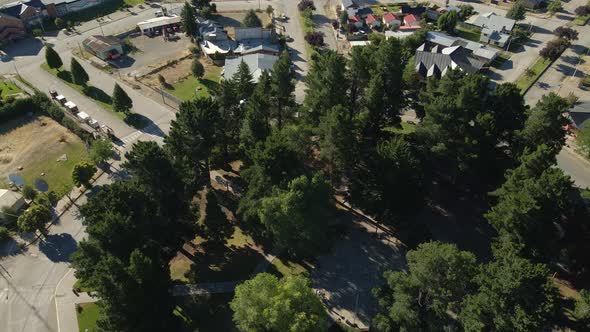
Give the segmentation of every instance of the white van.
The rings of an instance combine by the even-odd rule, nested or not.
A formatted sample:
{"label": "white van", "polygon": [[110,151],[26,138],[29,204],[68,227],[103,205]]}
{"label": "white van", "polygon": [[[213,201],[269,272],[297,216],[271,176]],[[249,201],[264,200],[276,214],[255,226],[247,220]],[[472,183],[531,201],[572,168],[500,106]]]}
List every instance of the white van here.
{"label": "white van", "polygon": [[155,12],[155,16],[158,17],[162,17],[164,15],[162,11],[160,10],[159,10]]}

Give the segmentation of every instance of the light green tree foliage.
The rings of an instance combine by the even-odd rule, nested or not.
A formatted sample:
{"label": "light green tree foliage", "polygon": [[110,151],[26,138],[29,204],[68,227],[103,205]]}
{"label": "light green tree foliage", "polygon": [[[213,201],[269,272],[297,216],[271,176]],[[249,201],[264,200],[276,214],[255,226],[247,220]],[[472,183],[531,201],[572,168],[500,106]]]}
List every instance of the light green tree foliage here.
{"label": "light green tree foliage", "polygon": [[46,206],[39,204],[34,204],[26,210],[19,216],[17,220],[17,224],[20,230],[24,232],[33,232],[37,230],[43,231],[46,223],[50,221],[52,216],[51,211]]}
{"label": "light green tree foliage", "polygon": [[315,252],[325,240],[326,231],[334,215],[334,207],[332,201],[332,188],[319,173],[312,177],[300,176],[289,183],[287,190],[275,189],[271,196],[262,199],[259,217],[263,225],[269,230],[278,246],[296,254],[310,254]]}
{"label": "light green tree foliage", "polygon": [[576,141],[582,152],[583,153],[588,157],[590,157],[590,121],[588,121],[582,129],[578,131]]}
{"label": "light green tree foliage", "polygon": [[279,280],[274,276],[267,273],[262,273],[236,287],[234,299],[230,302],[230,306],[234,313],[233,319],[239,330],[251,332],[275,331],[296,332],[304,331],[311,332],[327,331],[325,310],[319,299],[310,287],[307,279],[301,276],[289,276]]}
{"label": "light green tree foliage", "polygon": [[463,304],[463,309],[458,316],[466,332],[493,331],[514,331],[518,332],[541,331],[548,328],[555,313],[558,296],[556,289],[549,277],[549,270],[542,264],[535,264],[515,254],[514,250],[501,247],[494,252],[495,260],[483,266],[475,281],[478,287],[477,292],[466,297]]}
{"label": "light green tree foliage", "polygon": [[375,292],[383,310],[374,318],[373,325],[380,331],[435,331],[452,330],[457,324],[450,314],[458,312],[462,298],[472,290],[473,286],[472,278],[476,275],[476,258],[472,253],[458,250],[455,245],[436,242],[422,243],[416,250],[409,251],[406,256],[408,267],[407,271],[389,271],[385,273],[387,288]]}
{"label": "light green tree foliage", "polygon": [[90,149],[90,157],[92,161],[96,164],[103,162],[113,156],[114,150],[112,143],[110,139],[100,139],[95,141],[94,141]]}
{"label": "light green tree foliage", "polygon": [[574,316],[582,329],[586,329],[590,328],[590,291],[584,290],[580,290],[580,296],[575,303]]}

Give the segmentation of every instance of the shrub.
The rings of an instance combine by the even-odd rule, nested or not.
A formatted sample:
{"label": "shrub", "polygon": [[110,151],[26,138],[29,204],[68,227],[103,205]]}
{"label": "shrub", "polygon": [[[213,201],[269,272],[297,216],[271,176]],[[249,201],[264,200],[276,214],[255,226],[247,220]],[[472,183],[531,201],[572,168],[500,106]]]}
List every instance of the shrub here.
{"label": "shrub", "polygon": [[54,21],[55,26],[60,30],[65,28],[66,27],[66,23],[63,19],[58,17]]}
{"label": "shrub", "polygon": [[305,36],[305,40],[311,45],[315,47],[320,47],[324,45],[324,38],[322,33],[320,32],[308,32]]}
{"label": "shrub", "polygon": [[22,190],[22,194],[25,199],[30,200],[34,200],[38,193],[37,192],[33,187],[29,185],[25,185]]}
{"label": "shrub", "polygon": [[555,35],[560,38],[564,38],[570,41],[573,40],[577,40],[578,38],[578,31],[575,30],[571,28],[564,26],[563,26],[556,28],[554,31],[554,35]]}
{"label": "shrub", "polygon": [[548,42],[546,47],[542,49],[539,53],[542,57],[550,60],[555,61],[565,50],[569,45],[569,41],[564,38],[558,38]]}
{"label": "shrub", "polygon": [[304,11],[307,9],[315,10],[316,8],[314,4],[313,0],[301,0],[298,5],[299,12],[300,11]]}
{"label": "shrub", "polygon": [[1,243],[9,239],[10,238],[10,234],[7,228],[3,226],[0,226],[0,243]]}
{"label": "shrub", "polygon": [[590,6],[586,6],[581,6],[577,7],[574,11],[576,15],[581,16],[586,16],[590,14]]}
{"label": "shrub", "polygon": [[158,76],[158,80],[160,84],[164,87],[167,85],[166,79],[160,74]]}

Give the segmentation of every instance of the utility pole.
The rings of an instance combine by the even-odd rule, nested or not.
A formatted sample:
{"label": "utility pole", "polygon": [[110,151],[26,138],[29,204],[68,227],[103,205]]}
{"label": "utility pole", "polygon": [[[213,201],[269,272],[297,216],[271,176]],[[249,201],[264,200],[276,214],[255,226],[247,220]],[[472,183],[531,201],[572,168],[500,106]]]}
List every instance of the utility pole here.
{"label": "utility pole", "polygon": [[104,32],[98,16],[97,17],[96,21],[97,19],[97,21],[102,34],[102,36],[104,36]]}

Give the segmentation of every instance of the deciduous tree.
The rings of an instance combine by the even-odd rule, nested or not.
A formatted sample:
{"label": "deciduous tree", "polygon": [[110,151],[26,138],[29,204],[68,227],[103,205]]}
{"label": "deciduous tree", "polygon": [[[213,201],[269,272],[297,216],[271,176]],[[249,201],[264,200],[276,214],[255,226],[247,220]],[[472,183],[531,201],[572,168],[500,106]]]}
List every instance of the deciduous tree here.
{"label": "deciduous tree", "polygon": [[51,220],[52,216],[51,211],[47,207],[40,204],[34,204],[26,210],[19,216],[17,220],[17,224],[20,230],[24,232],[33,232],[37,230],[43,232],[45,228],[45,224]]}
{"label": "deciduous tree", "polygon": [[453,10],[450,10],[440,16],[439,17],[437,21],[438,28],[443,31],[445,31],[449,33],[453,32],[457,23],[459,17],[458,16],[457,12]]}
{"label": "deciduous tree", "polygon": [[114,149],[112,145],[112,141],[109,139],[100,139],[93,142],[90,149],[89,154],[90,154],[90,158],[95,164],[99,164],[112,157],[114,152]]}
{"label": "deciduous tree", "polygon": [[289,276],[279,280],[273,275],[266,273],[262,273],[236,287],[234,299],[230,302],[230,306],[234,313],[233,319],[240,331],[326,331],[327,329],[325,309],[319,299],[309,285],[309,281],[301,276]]}
{"label": "deciduous tree", "polygon": [[530,113],[526,121],[523,129],[518,134],[522,146],[534,149],[538,145],[544,144],[554,149],[555,153],[559,151],[565,142],[565,137],[566,133],[565,126],[570,122],[564,115],[569,106],[566,100],[552,92],[547,95],[542,96]]}
{"label": "deciduous tree", "polygon": [[525,17],[526,9],[522,1],[517,1],[513,3],[511,7],[506,14],[506,17],[518,21],[523,20]]}
{"label": "deciduous tree", "polygon": [[74,166],[72,173],[72,178],[74,182],[78,187],[82,185],[87,188],[91,187],[90,181],[92,177],[96,172],[96,167],[94,164],[87,162],[80,162]]}

